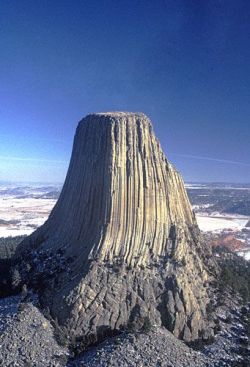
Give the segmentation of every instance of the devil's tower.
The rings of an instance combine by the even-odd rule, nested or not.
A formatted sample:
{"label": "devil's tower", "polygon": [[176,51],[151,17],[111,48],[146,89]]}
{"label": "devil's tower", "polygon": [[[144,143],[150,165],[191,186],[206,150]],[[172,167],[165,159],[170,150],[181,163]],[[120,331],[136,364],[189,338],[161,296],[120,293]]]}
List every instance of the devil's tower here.
{"label": "devil's tower", "polygon": [[[204,284],[208,277],[202,259],[202,248],[194,215],[191,209],[181,177],[166,158],[154,134],[150,120],[142,113],[111,112],[87,115],[78,125],[75,137],[71,161],[65,183],[60,197],[47,222],[25,241],[20,248],[24,251],[32,251],[37,254],[38,262],[45,256],[46,270],[52,274],[45,286],[42,299],[69,335],[81,337],[87,344],[106,333],[123,328],[130,324],[140,326],[147,317],[154,324],[160,324],[168,328],[177,336],[189,341],[196,339],[207,331],[206,316],[207,293]],[[59,264],[57,273],[53,261],[46,260],[46,254]],[[66,264],[63,268],[59,266],[62,261]]]}

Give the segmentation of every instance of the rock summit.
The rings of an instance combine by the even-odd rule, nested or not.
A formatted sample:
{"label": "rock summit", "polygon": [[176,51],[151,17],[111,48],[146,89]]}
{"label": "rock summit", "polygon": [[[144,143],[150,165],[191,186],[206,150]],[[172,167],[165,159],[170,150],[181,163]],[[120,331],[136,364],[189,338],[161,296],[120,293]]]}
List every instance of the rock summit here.
{"label": "rock summit", "polygon": [[167,159],[155,135],[149,118],[143,113],[110,112],[90,114],[79,122],[75,135],[72,155],[66,179],[59,199],[46,223],[21,243],[19,252],[32,263],[27,272],[27,276],[42,279],[41,301],[46,306],[70,339],[80,341],[83,348],[107,335],[128,327],[142,328],[147,323],[164,326],[177,337],[190,341],[209,336],[211,331],[207,321],[207,307],[209,300],[206,287],[209,277],[204,261],[206,250],[201,242],[199,230],[187,196],[181,176]]}

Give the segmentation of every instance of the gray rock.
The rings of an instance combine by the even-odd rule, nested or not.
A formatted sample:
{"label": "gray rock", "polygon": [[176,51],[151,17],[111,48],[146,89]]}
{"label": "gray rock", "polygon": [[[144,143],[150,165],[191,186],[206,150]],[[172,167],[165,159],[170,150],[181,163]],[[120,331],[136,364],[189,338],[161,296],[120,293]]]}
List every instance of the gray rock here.
{"label": "gray rock", "polygon": [[[22,308],[20,308],[20,298],[16,297],[10,297],[0,301],[0,331],[3,330],[0,334],[0,366],[12,366],[25,367],[29,366],[44,367],[58,367],[65,366],[69,354],[67,348],[59,346],[54,337],[54,330],[51,324],[35,306],[30,303],[22,304]],[[3,307],[4,304],[9,305],[12,309],[9,319]]]}
{"label": "gray rock", "polygon": [[[210,279],[204,260],[209,251],[202,244],[199,231],[180,175],[166,158],[154,134],[150,120],[144,114],[116,112],[89,115],[79,123],[75,137],[71,161],[65,183],[60,197],[47,222],[24,241],[17,252],[26,260],[20,266],[25,282],[40,288],[41,302],[50,309],[52,316],[58,320],[65,333],[70,336],[72,343],[83,349],[88,345],[131,324],[140,329],[148,318],[152,324],[165,326],[176,336],[188,341],[195,340],[201,335],[211,335],[212,331],[207,321],[206,306],[209,300],[205,283]],[[44,288],[41,294],[41,281]],[[27,267],[27,262],[33,266]]]}
{"label": "gray rock", "polygon": [[167,367],[171,366],[178,367],[207,367],[208,359],[202,354],[191,349],[165,329],[160,328],[154,329],[154,328],[147,333],[140,333],[133,335],[125,333],[117,337],[107,340],[97,347],[92,348],[86,352],[83,356],[78,358],[73,361],[68,362],[67,367],[90,367],[94,366],[99,367],[136,367],[140,366],[157,367]]}

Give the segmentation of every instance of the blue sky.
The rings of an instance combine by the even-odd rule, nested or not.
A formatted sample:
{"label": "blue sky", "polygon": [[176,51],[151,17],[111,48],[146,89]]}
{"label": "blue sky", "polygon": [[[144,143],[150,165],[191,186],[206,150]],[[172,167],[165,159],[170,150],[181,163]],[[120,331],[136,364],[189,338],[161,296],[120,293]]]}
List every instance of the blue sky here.
{"label": "blue sky", "polygon": [[137,0],[61,1],[3,0],[0,7],[0,180],[60,182],[64,179],[70,157],[74,133],[78,121],[90,112],[114,110],[143,111],[153,120],[155,130],[168,157],[182,173],[186,181],[211,181],[250,182],[250,2],[246,0],[205,1],[193,0]]}

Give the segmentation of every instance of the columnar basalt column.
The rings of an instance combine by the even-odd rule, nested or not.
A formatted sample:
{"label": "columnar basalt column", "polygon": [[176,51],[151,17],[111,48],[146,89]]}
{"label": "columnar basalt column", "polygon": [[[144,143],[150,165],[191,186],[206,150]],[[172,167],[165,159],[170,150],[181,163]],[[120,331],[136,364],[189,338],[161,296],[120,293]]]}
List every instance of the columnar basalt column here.
{"label": "columnar basalt column", "polygon": [[[147,317],[152,323],[164,325],[177,336],[189,341],[208,334],[208,325],[206,321],[206,306],[208,299],[204,283],[209,278],[202,259],[205,250],[200,241],[199,231],[180,175],[166,158],[157,139],[154,134],[150,120],[143,113],[111,112],[91,114],[80,121],[76,132],[71,160],[65,182],[60,197],[47,222],[22,243],[19,251],[25,253],[32,251],[36,257],[47,264],[45,272],[50,270],[52,275],[43,292],[43,302],[51,309],[52,315],[58,319],[69,335],[81,337],[86,345],[107,333],[125,327],[130,323],[141,325]],[[64,266],[58,266],[63,262]]]}

